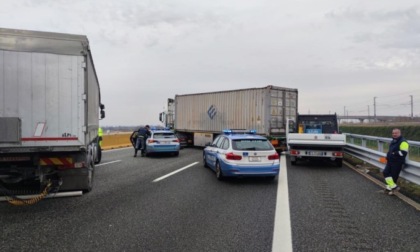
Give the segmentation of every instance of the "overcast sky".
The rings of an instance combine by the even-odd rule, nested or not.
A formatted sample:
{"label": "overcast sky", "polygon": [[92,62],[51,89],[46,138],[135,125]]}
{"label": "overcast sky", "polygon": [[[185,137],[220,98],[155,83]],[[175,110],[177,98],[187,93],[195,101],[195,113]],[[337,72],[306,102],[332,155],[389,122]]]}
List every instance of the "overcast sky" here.
{"label": "overcast sky", "polygon": [[299,113],[336,113],[360,114],[373,115],[373,101],[376,96],[377,115],[407,115],[411,114],[410,95],[414,97],[414,114],[420,116],[420,2],[416,0],[316,0],[215,0],[209,1],[187,0],[19,0],[0,0],[0,27],[87,35],[90,42],[94,61],[102,91],[102,101],[106,106],[106,119],[101,121],[101,126],[152,124],[158,124],[158,113],[163,111],[167,99],[182,94],[259,87],[270,85],[299,89]]}

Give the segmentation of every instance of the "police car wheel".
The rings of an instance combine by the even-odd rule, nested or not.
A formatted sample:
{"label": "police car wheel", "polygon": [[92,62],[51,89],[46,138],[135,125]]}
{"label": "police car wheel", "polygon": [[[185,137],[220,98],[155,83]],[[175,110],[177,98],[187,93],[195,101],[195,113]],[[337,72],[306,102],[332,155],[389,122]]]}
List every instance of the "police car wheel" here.
{"label": "police car wheel", "polygon": [[221,168],[219,163],[217,160],[216,165],[216,178],[219,180],[223,180],[224,178],[224,176],[223,176]]}
{"label": "police car wheel", "polygon": [[204,151],[203,153],[203,164],[205,168],[208,168],[209,167],[206,161],[206,157]]}

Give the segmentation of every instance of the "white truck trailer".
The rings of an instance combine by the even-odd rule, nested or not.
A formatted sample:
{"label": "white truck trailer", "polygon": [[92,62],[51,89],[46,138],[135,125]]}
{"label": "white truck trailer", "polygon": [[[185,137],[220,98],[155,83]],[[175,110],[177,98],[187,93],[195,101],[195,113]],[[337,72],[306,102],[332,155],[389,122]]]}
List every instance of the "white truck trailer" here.
{"label": "white truck trailer", "polygon": [[287,138],[288,152],[292,164],[296,165],[299,160],[304,160],[325,159],[334,161],[337,166],[341,167],[343,158],[343,150],[346,144],[346,136],[340,133],[336,114],[314,114],[304,115],[298,114],[297,120],[288,120],[287,127]]}
{"label": "white truck trailer", "polygon": [[98,142],[99,119],[105,117],[104,106],[101,102],[100,89],[87,37],[79,35],[8,29],[0,28],[0,193],[11,193],[18,188],[28,186],[44,190],[47,186],[55,191],[74,191],[81,190],[85,192],[92,190],[95,163],[101,151]]}
{"label": "white truck trailer", "polygon": [[[176,132],[185,134],[192,140],[194,146],[204,146],[209,143],[225,129],[237,129],[256,130],[258,134],[266,136],[272,143],[276,149],[281,150],[286,148],[285,140],[286,126],[287,118],[296,119],[297,114],[298,94],[298,90],[296,89],[273,86],[268,86],[260,88],[254,88],[194,94],[176,95],[174,101],[174,128]],[[167,114],[173,114],[169,110]]]}

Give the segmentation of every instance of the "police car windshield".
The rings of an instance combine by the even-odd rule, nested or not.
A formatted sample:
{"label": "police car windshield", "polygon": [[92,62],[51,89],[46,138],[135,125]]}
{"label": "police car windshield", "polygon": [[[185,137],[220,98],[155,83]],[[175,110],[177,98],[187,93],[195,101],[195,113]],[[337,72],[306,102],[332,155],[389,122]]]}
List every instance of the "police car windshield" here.
{"label": "police car windshield", "polygon": [[272,146],[267,140],[263,139],[234,139],[236,140],[232,140],[232,148],[235,150],[272,150],[273,148]]}
{"label": "police car windshield", "polygon": [[158,133],[154,133],[153,136],[154,139],[158,139],[171,138],[176,138],[174,134],[175,133],[167,132],[160,132]]}

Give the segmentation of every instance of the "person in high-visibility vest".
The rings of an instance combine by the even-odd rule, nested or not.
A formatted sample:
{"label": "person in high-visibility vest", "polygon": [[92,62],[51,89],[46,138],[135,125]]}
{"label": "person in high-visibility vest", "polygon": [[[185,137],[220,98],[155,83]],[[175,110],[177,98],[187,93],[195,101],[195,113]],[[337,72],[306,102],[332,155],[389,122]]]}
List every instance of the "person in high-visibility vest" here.
{"label": "person in high-visibility vest", "polygon": [[102,141],[103,137],[102,139],[103,133],[103,131],[101,127],[99,127],[98,130],[98,138],[99,146],[102,147]]}
{"label": "person in high-visibility vest", "polygon": [[386,159],[387,159],[387,163],[383,173],[385,179],[386,185],[385,194],[393,195],[395,191],[399,190],[399,186],[397,185],[397,181],[400,173],[405,163],[405,160],[408,153],[409,148],[409,144],[403,137],[401,133],[400,129],[396,128],[392,130],[392,136],[393,140],[390,144]]}

